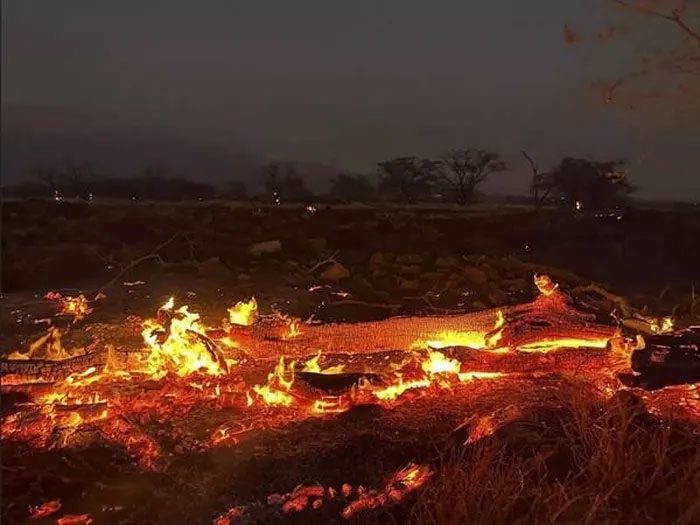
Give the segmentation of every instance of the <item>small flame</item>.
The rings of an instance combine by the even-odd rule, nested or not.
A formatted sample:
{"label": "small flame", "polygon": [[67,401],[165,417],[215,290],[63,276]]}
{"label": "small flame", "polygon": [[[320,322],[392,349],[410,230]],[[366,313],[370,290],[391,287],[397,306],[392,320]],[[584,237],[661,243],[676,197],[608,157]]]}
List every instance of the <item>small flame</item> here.
{"label": "small flame", "polygon": [[430,380],[426,378],[404,382],[401,374],[397,374],[398,379],[398,383],[386,387],[372,392],[374,396],[383,401],[393,401],[399,397],[408,390],[419,388],[426,388],[432,384]]}
{"label": "small flame", "polygon": [[458,374],[460,370],[461,364],[457,359],[449,359],[442,353],[438,351],[428,351],[428,358],[424,360],[421,366],[424,371],[428,374]]}
{"label": "small flame", "polygon": [[319,363],[322,353],[320,349],[317,354],[317,355],[305,362],[303,370],[304,372],[308,372],[322,374],[337,374],[343,372],[345,368],[345,365],[341,364],[331,367],[325,368],[321,368]]}
{"label": "small flame", "polygon": [[671,332],[674,328],[673,320],[671,316],[667,316],[659,319],[654,319],[650,321],[650,328],[652,333],[657,334],[662,334]]}
{"label": "small flame", "polygon": [[231,324],[242,326],[249,326],[255,323],[258,319],[258,305],[254,296],[248,301],[239,301],[232,307],[228,308],[229,320]]}
{"label": "small flame", "polygon": [[545,296],[549,296],[553,294],[559,287],[558,283],[555,283],[549,276],[545,274],[540,275],[534,274],[534,281],[540,293]]}
{"label": "small flame", "polygon": [[[253,390],[262,400],[266,405],[274,405],[289,406],[293,403],[294,399],[289,393],[294,382],[294,371],[295,361],[292,361],[286,366],[283,355],[279,360],[274,370],[269,374],[265,385],[257,385],[253,386]],[[252,405],[252,399],[248,396],[248,400]]]}
{"label": "small flame", "polygon": [[285,334],[283,335],[283,339],[291,339],[301,335],[302,331],[301,332],[300,321],[297,319],[289,319],[287,323],[287,329]]}
{"label": "small flame", "polygon": [[[152,319],[146,319],[143,324],[142,337],[150,352],[147,361],[148,372],[156,378],[163,377],[169,370],[182,377],[198,371],[203,371],[211,375],[218,375],[222,373],[221,367],[206,344],[206,329],[200,322],[199,314],[189,312],[188,306],[181,306],[164,322]],[[160,310],[167,313],[172,312],[175,303],[172,296]]]}

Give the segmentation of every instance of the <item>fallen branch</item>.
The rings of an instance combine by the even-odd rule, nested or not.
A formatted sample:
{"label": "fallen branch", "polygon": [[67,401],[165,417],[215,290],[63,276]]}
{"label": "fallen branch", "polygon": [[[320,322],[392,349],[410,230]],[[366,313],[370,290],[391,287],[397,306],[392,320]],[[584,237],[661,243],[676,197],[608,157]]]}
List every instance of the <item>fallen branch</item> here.
{"label": "fallen branch", "polygon": [[[98,289],[100,292],[105,290],[111,286],[129,271],[145,261],[154,259],[158,260],[161,264],[165,264],[158,252],[171,243],[180,236],[186,236],[186,234],[182,232],[178,232],[164,242],[159,245],[151,252],[132,261],[115,276],[109,281]],[[190,250],[192,256],[192,245],[188,242]]]}
{"label": "fallen branch", "polygon": [[336,250],[331,256],[323,260],[318,262],[306,271],[307,274],[311,274],[323,266],[330,263],[335,263],[339,262],[335,258],[338,254],[340,250]]}
{"label": "fallen branch", "polygon": [[603,297],[619,307],[622,314],[625,318],[629,318],[633,316],[635,312],[635,310],[624,297],[611,293],[598,284],[593,283],[575,287],[572,291],[573,295],[588,293],[595,293]]}

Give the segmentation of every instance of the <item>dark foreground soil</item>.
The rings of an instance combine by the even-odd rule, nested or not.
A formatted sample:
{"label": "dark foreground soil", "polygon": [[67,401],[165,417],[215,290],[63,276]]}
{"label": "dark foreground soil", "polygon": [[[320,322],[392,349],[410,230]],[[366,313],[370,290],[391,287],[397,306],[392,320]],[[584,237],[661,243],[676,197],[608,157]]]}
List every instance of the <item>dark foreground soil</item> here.
{"label": "dark foreground soil", "polygon": [[[0,322],[0,349],[4,353],[20,348],[46,328],[36,320],[53,317],[56,304],[42,299],[48,290],[107,294],[85,323],[123,323],[128,315],[149,316],[172,294],[215,325],[232,303],[255,295],[263,311],[279,310],[297,317],[331,321],[359,321],[401,315],[470,311],[528,301],[535,295],[532,274],[546,271],[568,291],[596,280],[637,306],[690,321],[700,313],[694,291],[700,277],[700,215],[636,211],[617,216],[568,216],[511,209],[387,209],[356,207],[282,208],[235,207],[223,204],[175,205],[94,205],[35,201],[3,205],[3,300]],[[388,476],[410,462],[429,464],[437,472],[432,489],[397,506],[356,517],[356,522],[445,523],[436,488],[472,523],[522,522],[693,523],[700,519],[700,508],[687,503],[700,498],[700,479],[680,467],[697,464],[697,423],[682,421],[671,424],[647,413],[636,396],[604,396],[570,372],[543,377],[524,377],[504,383],[475,382],[444,393],[421,396],[395,407],[359,406],[346,413],[307,418],[287,417],[282,409],[270,409],[268,428],[242,436],[238,443],[200,451],[177,448],[171,436],[162,439],[169,463],[160,471],[146,471],[120,449],[84,435],[60,450],[38,451],[3,441],[2,516],[5,523],[25,522],[29,506],[60,497],[64,505],[59,515],[30,523],[52,523],[63,513],[89,513],[96,523],[207,523],[231,506],[247,505],[247,523],[341,523],[342,500],[326,503],[322,509],[287,516],[265,503],[268,494],[289,492],[299,484],[383,486]],[[559,506],[529,514],[517,506],[500,515],[472,494],[459,503],[440,472],[463,473],[481,452],[465,448],[464,422],[489,416],[501,430],[486,440],[509,453],[494,456],[493,472],[522,471],[523,463],[513,464],[513,451],[528,450],[529,457],[555,457],[528,484],[553,486],[552,475],[571,491],[581,479],[619,487],[632,463],[617,465],[597,481],[590,465],[581,465],[579,454],[591,454],[581,443],[599,438],[552,422],[611,410],[625,415],[609,425],[607,436],[625,436],[654,482],[604,494],[586,494],[577,502],[541,493]],[[245,414],[212,412],[203,407],[173,423],[181,440],[213,425],[212,418],[245,419]],[[651,467],[656,441],[640,444],[639,435],[653,435],[662,428],[673,428],[674,456],[658,472]],[[670,496],[660,489],[675,468],[684,472]],[[473,478],[489,487],[492,502],[499,485],[492,477]],[[594,310],[612,312],[616,305],[601,297]],[[18,401],[3,395],[3,415]],[[453,450],[467,451],[455,466]],[[639,490],[636,511],[630,494]],[[516,406],[516,422],[505,416]],[[617,457],[621,450],[610,447],[609,457]]]}

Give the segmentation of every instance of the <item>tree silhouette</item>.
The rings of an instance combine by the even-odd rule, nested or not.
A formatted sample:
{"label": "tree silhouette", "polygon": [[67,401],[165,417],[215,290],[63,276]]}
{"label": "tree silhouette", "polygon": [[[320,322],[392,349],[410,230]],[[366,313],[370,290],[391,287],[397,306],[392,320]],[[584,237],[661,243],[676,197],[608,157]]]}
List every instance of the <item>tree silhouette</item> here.
{"label": "tree silhouette", "polygon": [[405,201],[411,204],[430,194],[434,183],[437,179],[437,170],[439,162],[428,159],[419,159],[413,156],[399,157],[386,161],[378,163],[380,180],[379,189],[382,194],[389,196],[394,196],[398,193]]}
{"label": "tree silhouette", "polygon": [[237,180],[231,180],[226,182],[226,189],[225,196],[230,199],[237,200],[245,200],[247,197],[247,188],[244,182]]}
{"label": "tree silhouette", "polygon": [[491,174],[506,171],[507,163],[496,153],[478,149],[456,149],[448,152],[442,156],[439,166],[439,179],[447,188],[458,204],[464,205],[472,200],[477,186],[485,181]]}
{"label": "tree silhouette", "polygon": [[284,201],[291,202],[299,202],[313,198],[313,194],[306,186],[304,179],[298,174],[294,165],[290,164],[286,165],[284,178],[280,175],[281,171],[279,164],[275,163],[270,163],[266,167],[267,178],[265,184],[265,190],[269,199],[276,204],[280,204]]}
{"label": "tree silhouette", "polygon": [[553,179],[549,173],[542,173],[533,159],[527,152],[522,151],[523,156],[525,157],[529,164],[532,172],[532,177],[530,187],[530,192],[533,198],[536,210],[540,210],[542,206],[546,203],[551,194],[553,189],[552,185]]}
{"label": "tree silhouette", "polygon": [[567,157],[563,159],[557,167],[548,173],[541,174],[543,184],[547,186],[562,205],[571,209],[592,209],[597,210],[609,208],[623,204],[629,194],[636,189],[630,184],[626,173],[623,169],[627,162],[620,160],[601,162]]}
{"label": "tree silhouette", "polygon": [[370,200],[374,197],[375,192],[375,188],[366,176],[359,175],[355,176],[342,173],[333,178],[329,192],[329,197],[335,200],[349,202],[362,202]]}

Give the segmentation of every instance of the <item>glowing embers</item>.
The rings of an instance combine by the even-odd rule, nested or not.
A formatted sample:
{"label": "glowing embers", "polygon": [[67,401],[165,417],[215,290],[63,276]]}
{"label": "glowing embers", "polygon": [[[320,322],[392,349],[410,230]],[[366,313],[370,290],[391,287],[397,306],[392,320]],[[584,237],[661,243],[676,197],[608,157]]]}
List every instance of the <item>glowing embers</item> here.
{"label": "glowing embers", "polygon": [[30,344],[27,353],[16,351],[8,355],[8,359],[13,360],[32,359],[63,360],[72,357],[78,350],[67,352],[64,348],[61,341],[61,331],[56,327],[53,326],[48,328],[46,332],[36,340]]}
{"label": "glowing embers", "polygon": [[255,323],[258,319],[258,307],[256,299],[253,297],[248,301],[240,301],[228,309],[229,321],[232,324],[242,326],[249,326]]}
{"label": "glowing embers", "polygon": [[419,341],[413,344],[414,348],[428,347],[435,349],[440,349],[457,346],[478,349],[486,348],[485,333],[474,331],[464,331],[446,330],[435,333],[430,339],[423,341]]}
{"label": "glowing embers", "polygon": [[652,318],[645,318],[649,323],[649,328],[652,334],[663,334],[668,333],[673,331],[674,327],[673,318],[670,316],[660,318],[656,319]]}
{"label": "glowing embers", "polygon": [[300,320],[292,318],[287,320],[287,328],[285,332],[281,337],[286,340],[292,339],[301,335],[302,333]]}
{"label": "glowing embers", "polygon": [[535,284],[541,294],[545,296],[550,296],[556,292],[560,286],[556,283],[546,274],[539,275],[535,274],[534,279]]}
{"label": "glowing embers", "polygon": [[322,374],[338,374],[343,372],[345,368],[345,365],[341,364],[325,368],[322,368],[319,363],[323,353],[319,350],[316,356],[306,361],[304,365],[303,371],[308,372]]}
{"label": "glowing embers", "polygon": [[452,347],[465,347],[479,350],[486,349],[496,349],[498,343],[501,338],[501,329],[505,323],[505,317],[502,311],[498,310],[496,313],[496,319],[492,330],[488,332],[472,330],[443,330],[431,335],[427,340],[420,340],[413,343],[412,348],[417,349],[421,348],[442,349]]}
{"label": "glowing embers", "polygon": [[[433,473],[429,466],[409,463],[406,467],[391,475],[382,488],[368,490],[362,485],[354,486],[344,482],[338,489],[332,486],[326,487],[320,484],[310,485],[299,485],[287,494],[270,494],[267,498],[267,506],[276,507],[283,516],[305,512],[315,512],[339,504],[343,505],[339,515],[346,519],[350,519],[373,510],[394,505],[404,500],[408,494],[420,488],[429,480]],[[213,525],[232,525],[242,519],[246,521],[246,515],[252,507],[239,505],[229,509],[213,520]]]}
{"label": "glowing embers", "polygon": [[182,377],[199,371],[212,375],[222,374],[227,366],[215,345],[207,336],[205,327],[201,323],[199,314],[189,312],[187,306],[183,306],[174,311],[174,301],[172,297],[159,309],[157,319],[148,319],[144,321],[142,336],[150,352],[147,358],[147,372],[155,378],[159,378],[170,372]]}
{"label": "glowing embers", "polygon": [[422,377],[406,380],[403,373],[397,373],[395,383],[380,389],[372,389],[372,394],[381,401],[394,401],[407,391],[417,389],[424,389],[433,386],[443,389],[451,389],[456,383],[462,383],[478,379],[494,379],[502,377],[504,374],[496,372],[481,372],[475,371],[461,372],[461,364],[459,360],[446,357],[441,351],[428,350],[427,355],[422,361],[420,367],[423,373]]}
{"label": "glowing embers", "polygon": [[[82,319],[91,313],[92,309],[88,300],[83,294],[74,297],[72,296],[63,296],[57,292],[48,292],[44,297],[49,300],[57,301],[59,305],[59,310],[58,315],[63,315],[72,317],[77,321]],[[99,293],[96,300],[105,296]]]}
{"label": "glowing embers", "polygon": [[597,348],[602,349],[607,348],[610,338],[590,338],[584,337],[580,338],[574,337],[563,337],[561,338],[546,338],[530,343],[518,345],[517,350],[521,352],[540,352],[544,353],[563,349],[592,348]]}
{"label": "glowing embers", "polygon": [[[285,363],[284,357],[280,357],[278,363],[273,371],[269,374],[265,385],[253,385],[253,390],[259,399],[266,405],[279,406],[290,406],[294,403],[294,398],[290,393],[294,380],[294,371],[295,361],[291,361],[288,366]],[[248,406],[252,405],[255,400],[248,393]]]}

